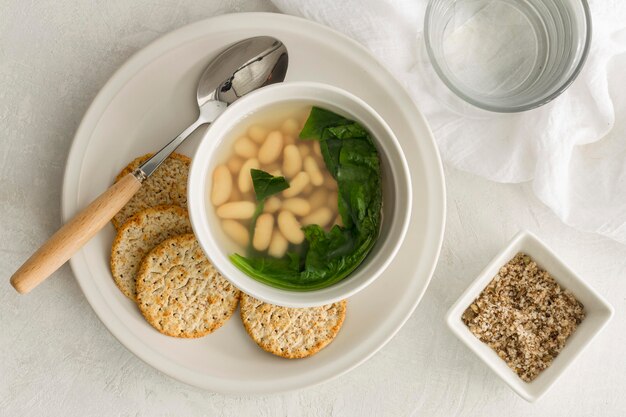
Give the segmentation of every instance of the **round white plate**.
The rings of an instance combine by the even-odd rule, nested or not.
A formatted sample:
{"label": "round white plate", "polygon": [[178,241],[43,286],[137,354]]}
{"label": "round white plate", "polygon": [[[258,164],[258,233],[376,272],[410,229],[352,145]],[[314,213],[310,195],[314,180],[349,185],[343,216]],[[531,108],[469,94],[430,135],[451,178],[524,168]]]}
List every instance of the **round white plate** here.
{"label": "round white plate", "polygon": [[[71,265],[82,290],[99,318],[119,341],[145,362],[180,381],[212,391],[228,393],[269,393],[303,388],[343,374],[369,358],[397,332],[414,310],[428,285],[440,252],[445,220],[445,189],[441,162],[431,133],[423,117],[399,83],[361,46],[335,31],[302,19],[276,14],[254,13],[221,16],[190,25],[162,37],[135,55],[116,72],[94,100],[77,131],[67,162],[62,199],[62,215],[66,221],[108,187],[121,169],[136,156],[156,150],[190,124],[196,118],[195,88],[202,69],[218,52],[231,43],[250,36],[269,35],[281,39],[288,48],[290,61],[287,80],[304,80],[328,83],[348,90],[372,105],[388,123],[400,141],[410,166],[414,191],[413,209],[408,233],[401,250],[383,275],[369,287],[349,300],[347,316],[343,328],[334,342],[314,357],[300,360],[285,360],[264,352],[248,337],[236,315],[215,333],[199,339],[183,340],[161,335],[144,320],[135,305],[122,294],[113,283],[108,264],[114,229],[109,225],[71,259]],[[200,130],[180,151],[191,156],[202,134]]]}

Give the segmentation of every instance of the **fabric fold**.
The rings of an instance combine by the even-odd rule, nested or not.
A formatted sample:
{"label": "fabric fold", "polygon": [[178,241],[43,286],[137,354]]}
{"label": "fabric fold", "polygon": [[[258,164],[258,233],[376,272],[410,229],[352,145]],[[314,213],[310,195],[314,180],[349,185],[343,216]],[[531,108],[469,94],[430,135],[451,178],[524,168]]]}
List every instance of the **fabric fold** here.
{"label": "fabric fold", "polygon": [[497,182],[512,183],[532,181],[532,189],[539,199],[553,210],[564,223],[581,230],[598,233],[626,244],[626,123],[621,123],[618,116],[626,115],[626,101],[619,98],[620,88],[626,80],[626,2],[615,0],[589,1],[593,23],[592,45],[584,68],[569,88],[555,100],[537,109],[515,114],[500,114],[477,109],[461,100],[448,90],[434,72],[425,51],[422,32],[427,1],[403,0],[318,0],[314,2],[302,0],[271,0],[282,12],[307,18],[335,29],[354,39],[366,47],[401,81],[429,122],[444,161],[454,167]]}

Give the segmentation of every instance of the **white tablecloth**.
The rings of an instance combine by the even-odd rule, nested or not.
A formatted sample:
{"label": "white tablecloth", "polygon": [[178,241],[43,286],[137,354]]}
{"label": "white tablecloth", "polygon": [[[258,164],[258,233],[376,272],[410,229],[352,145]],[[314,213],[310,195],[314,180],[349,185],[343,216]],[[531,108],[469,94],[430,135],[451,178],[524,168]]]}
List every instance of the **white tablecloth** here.
{"label": "white tablecloth", "polygon": [[[626,1],[589,0],[592,26],[591,46],[585,65],[577,78],[567,90],[553,101],[539,108],[520,113],[502,114],[479,110],[458,98],[443,84],[434,71],[425,49],[422,30],[427,0],[315,0],[272,0],[282,11],[323,23],[353,38],[368,48],[405,86],[429,121],[444,161],[457,168],[501,183],[515,183],[531,181],[535,195],[555,212],[562,221],[580,230],[596,232],[626,244],[626,143],[623,130],[615,122],[626,115],[626,101],[615,94],[626,79],[625,66],[613,62],[616,57],[623,63],[626,58]],[[469,19],[459,18],[454,24],[453,41],[446,42],[446,50],[464,54],[469,50],[467,38],[474,38],[486,55],[481,63],[504,68],[511,65],[512,56],[522,56],[511,32],[502,33],[510,22],[504,16],[499,2],[477,2],[482,7]],[[498,26],[499,37],[483,34],[486,27],[493,30],[494,20]]]}
{"label": "white tablecloth", "polygon": [[[267,1],[125,1],[90,2],[75,0],[25,2],[18,0],[2,0],[0,7],[0,203],[0,265],[5,272],[0,299],[0,416],[238,416],[408,416],[412,414],[427,416],[623,416],[626,409],[626,350],[626,248],[598,235],[579,232],[563,225],[549,209],[535,199],[529,186],[497,184],[447,167],[448,221],[442,256],[431,285],[419,307],[397,336],[372,359],[347,375],[308,390],[273,396],[221,396],[185,386],[155,371],[126,350],[105,329],[87,303],[67,266],[29,296],[18,296],[9,286],[8,277],[29,254],[60,225],[59,201],[64,164],[73,134],[93,97],[114,71],[134,52],[165,32],[218,13],[273,9]],[[446,310],[487,262],[519,228],[527,228],[544,238],[565,260],[616,307],[616,318],[546,397],[534,406],[521,400],[447,330],[442,320]]]}

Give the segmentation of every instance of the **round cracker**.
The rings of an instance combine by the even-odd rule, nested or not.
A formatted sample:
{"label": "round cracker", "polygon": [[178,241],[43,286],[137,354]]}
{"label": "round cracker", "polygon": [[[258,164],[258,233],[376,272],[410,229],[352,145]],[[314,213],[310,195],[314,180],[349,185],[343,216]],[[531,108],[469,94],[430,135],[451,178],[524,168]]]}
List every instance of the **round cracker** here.
{"label": "round cracker", "polygon": [[147,321],[160,332],[169,336],[187,338],[201,337],[218,329],[229,319],[235,310],[241,293],[218,272],[205,256],[193,234],[184,234],[165,240],[144,257],[137,278],[137,304]]}
{"label": "round cracker", "polygon": [[[147,208],[163,205],[175,205],[187,208],[187,183],[189,168],[191,161],[189,157],[173,152],[151,176],[144,181],[140,189],[122,209],[113,217],[112,222],[116,229],[120,228],[128,219],[138,212]],[[147,154],[135,159],[124,168],[116,178],[116,182],[126,175],[132,172],[154,154]]]}
{"label": "round cracker", "polygon": [[304,358],[315,354],[332,342],[341,328],[346,314],[346,300],[320,307],[304,308],[290,308],[277,306],[263,302],[246,294],[242,294],[240,309],[242,321],[247,332],[250,336],[261,348],[270,353],[286,358]]}
{"label": "round cracker", "polygon": [[137,213],[129,219],[121,226],[113,243],[111,251],[110,264],[112,275],[117,286],[125,295],[134,301],[136,300],[136,276],[143,257],[163,241],[177,235],[192,233],[192,230],[187,211],[182,207],[170,205],[171,206],[159,206],[143,210]]}

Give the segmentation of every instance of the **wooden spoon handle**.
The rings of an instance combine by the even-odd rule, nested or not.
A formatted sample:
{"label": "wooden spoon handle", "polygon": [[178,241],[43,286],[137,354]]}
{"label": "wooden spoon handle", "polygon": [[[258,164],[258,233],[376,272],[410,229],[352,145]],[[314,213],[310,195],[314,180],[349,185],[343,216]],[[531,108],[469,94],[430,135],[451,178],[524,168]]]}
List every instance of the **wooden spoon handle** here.
{"label": "wooden spoon handle", "polygon": [[24,294],[29,292],[54,272],[99,231],[103,228],[112,217],[128,202],[141,186],[141,182],[133,173],[129,173],[103,193],[87,207],[63,226],[26,261],[15,273],[11,278],[11,284],[19,293]]}

